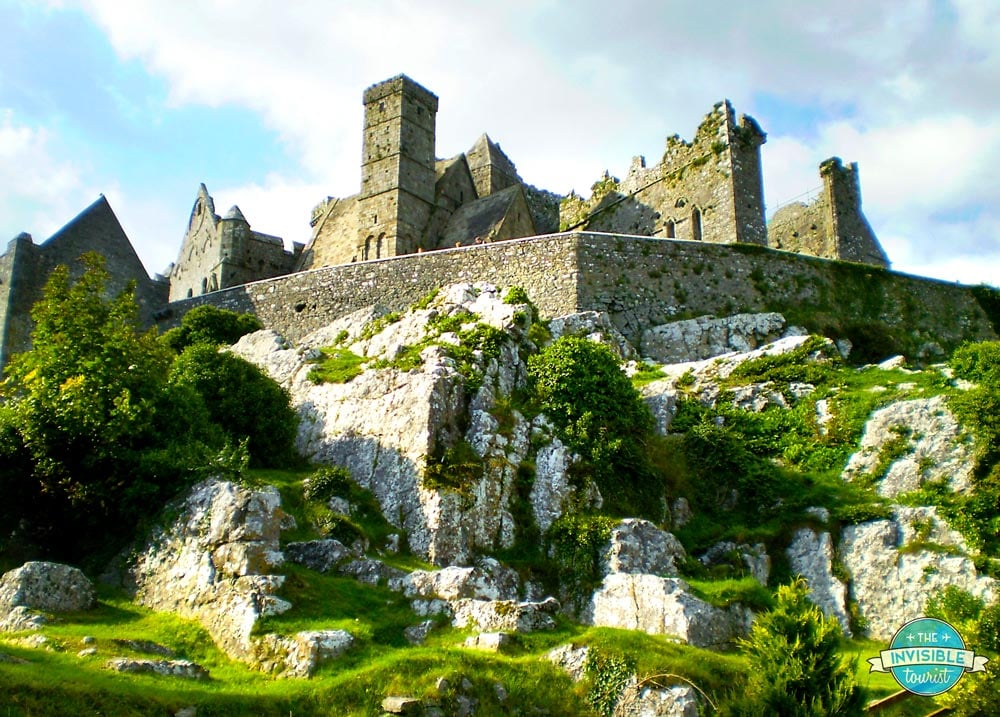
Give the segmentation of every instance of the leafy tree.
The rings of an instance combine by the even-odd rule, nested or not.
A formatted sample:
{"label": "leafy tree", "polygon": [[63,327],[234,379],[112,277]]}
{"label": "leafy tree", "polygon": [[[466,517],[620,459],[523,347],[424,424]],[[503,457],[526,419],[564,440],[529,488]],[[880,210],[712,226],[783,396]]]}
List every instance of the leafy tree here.
{"label": "leafy tree", "polygon": [[169,330],[162,337],[162,341],[179,353],[189,346],[198,343],[205,343],[215,345],[232,345],[244,335],[264,328],[258,318],[251,314],[242,314],[208,305],[192,308],[182,319],[180,326]]}
{"label": "leafy tree", "polygon": [[201,396],[211,419],[229,440],[236,444],[247,441],[251,464],[259,466],[274,467],[286,465],[295,458],[293,448],[298,422],[297,415],[291,407],[289,395],[257,366],[235,355],[205,343],[198,343],[190,346],[176,359],[170,373],[170,385],[175,388],[187,387]]}
{"label": "leafy tree", "polygon": [[654,476],[645,452],[645,441],[652,428],[652,416],[629,379],[621,370],[617,359],[608,347],[586,339],[566,336],[558,339],[528,360],[528,373],[535,399],[541,409],[553,422],[560,438],[583,457],[604,497],[619,512],[658,518],[662,501],[662,481]]}
{"label": "leafy tree", "polygon": [[141,330],[132,286],[111,299],[104,292],[109,277],[102,257],[91,253],[81,258],[86,271],[74,282],[66,266],[56,267],[31,314],[35,324],[32,349],[11,359],[0,393],[5,405],[0,422],[0,455],[5,468],[0,473],[7,496],[15,495],[17,523],[8,515],[1,527],[5,535],[18,528],[55,555],[77,553],[118,528],[133,524],[136,517],[173,489],[175,476],[147,476],[135,471],[140,452],[163,445],[163,436],[156,431],[155,411],[170,400],[164,393],[171,355],[152,333]]}
{"label": "leafy tree", "polygon": [[752,667],[746,693],[727,706],[726,713],[730,715],[795,717],[848,716],[864,714],[865,696],[863,689],[857,685],[853,667],[843,661],[838,651],[842,631],[836,620],[824,616],[820,609],[808,600],[809,588],[800,577],[790,584],[779,587],[774,609],[759,616],[752,628],[749,638],[742,645],[750,659]]}

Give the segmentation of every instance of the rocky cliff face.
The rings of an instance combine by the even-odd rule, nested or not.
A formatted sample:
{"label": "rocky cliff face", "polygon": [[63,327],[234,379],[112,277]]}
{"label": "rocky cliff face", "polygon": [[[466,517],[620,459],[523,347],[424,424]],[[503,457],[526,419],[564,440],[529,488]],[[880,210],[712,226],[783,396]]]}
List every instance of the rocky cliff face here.
{"label": "rocky cliff face", "polygon": [[[546,415],[523,416],[512,397],[527,388],[527,359],[547,337],[533,324],[530,305],[506,302],[497,286],[458,284],[399,316],[372,307],[347,316],[291,346],[270,330],[246,336],[230,350],[258,364],[287,389],[301,419],[297,447],[311,462],[341,466],[374,495],[386,519],[404,535],[410,551],[441,569],[405,574],[331,540],[283,545],[280,532],[287,525],[274,490],[249,491],[224,483],[203,483],[191,493],[177,517],[141,554],[133,572],[141,603],[199,618],[228,653],[272,670],[304,675],[350,645],[350,636],[328,633],[257,637],[253,628],[261,616],[290,608],[281,597],[280,565],[287,558],[313,569],[387,584],[407,597],[418,616],[441,615],[484,632],[547,629],[558,606],[540,585],[485,557],[512,546],[524,520],[542,537],[568,512],[599,510],[605,497],[573,471],[580,460],[559,438]],[[853,626],[881,640],[918,614],[929,597],[943,585],[956,585],[988,600],[997,596],[996,581],[978,575],[968,547],[931,507],[890,506],[888,518],[855,523],[834,519],[827,508],[815,506],[775,544],[724,541],[690,554],[673,533],[694,517],[686,495],[669,495],[669,517],[662,525],[628,518],[617,522],[601,552],[596,586],[577,611],[561,607],[582,622],[669,635],[700,647],[724,646],[746,633],[754,614],[738,602],[721,608],[696,595],[681,571],[745,575],[766,584],[773,558],[781,557],[810,582],[814,601],[850,631]],[[552,320],[548,334],[583,336],[609,345],[630,371],[658,369],[660,377],[641,388],[660,434],[669,437],[680,403],[759,414],[788,411],[810,414],[819,438],[842,418],[838,392],[821,393],[807,380],[734,381],[744,364],[791,356],[823,366],[850,348],[806,337],[776,314],[693,321],[654,329],[643,340],[657,359],[641,366],[637,352],[601,313],[589,312]],[[872,414],[842,480],[874,480],[874,491],[889,500],[942,477],[954,491],[969,490],[970,444],[940,395],[888,402]],[[351,368],[345,381],[316,381],[315,369],[332,356]],[[719,509],[730,510],[740,502],[739,489],[719,492]],[[434,625],[430,621],[408,629],[407,639],[421,640]],[[531,481],[519,483],[524,466],[531,466]],[[907,450],[897,450],[905,426]]]}

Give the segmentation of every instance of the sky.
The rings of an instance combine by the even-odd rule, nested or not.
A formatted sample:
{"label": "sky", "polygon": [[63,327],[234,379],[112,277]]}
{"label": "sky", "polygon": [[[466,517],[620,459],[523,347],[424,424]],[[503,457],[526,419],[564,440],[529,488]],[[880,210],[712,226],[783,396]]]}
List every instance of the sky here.
{"label": "sky", "polygon": [[483,131],[500,144],[528,183],[563,194],[573,190],[585,195],[605,170],[624,177],[635,154],[656,163],[670,134],[691,138],[703,116],[724,97],[756,119],[769,136],[762,150],[766,213],[792,200],[812,197],[819,186],[818,163],[834,155],[859,164],[864,211],[896,270],[965,284],[1000,283],[1000,2],[990,0],[757,0],[752,3],[723,0],[502,0],[128,0],[0,0],[0,247],[24,230],[40,243],[104,193],[150,273],[162,272],[177,255],[199,187],[205,182],[220,215],[237,203],[254,229],[292,241],[308,241],[310,209],[328,196],[349,196],[359,191],[363,90],[401,72],[438,94],[437,156],[450,157],[470,148]]}

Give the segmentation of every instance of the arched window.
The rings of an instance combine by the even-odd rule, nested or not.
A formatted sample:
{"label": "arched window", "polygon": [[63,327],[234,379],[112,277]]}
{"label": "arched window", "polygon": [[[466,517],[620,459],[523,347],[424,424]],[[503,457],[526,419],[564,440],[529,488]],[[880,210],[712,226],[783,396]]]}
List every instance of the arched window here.
{"label": "arched window", "polygon": [[700,211],[696,206],[692,211],[691,219],[692,223],[692,239],[696,241],[702,241],[702,216]]}
{"label": "arched window", "polygon": [[373,236],[368,236],[365,240],[363,248],[362,257],[362,261],[367,261],[369,258],[372,240],[373,240]]}
{"label": "arched window", "polygon": [[383,246],[385,236],[384,232],[378,236],[376,247],[376,258],[381,258],[381,254]]}
{"label": "arched window", "polygon": [[208,281],[207,277],[202,279],[202,286],[201,293],[203,294],[208,293]]}
{"label": "arched window", "polygon": [[664,229],[664,234],[666,238],[676,238],[675,229],[675,222],[671,219],[665,220]]}

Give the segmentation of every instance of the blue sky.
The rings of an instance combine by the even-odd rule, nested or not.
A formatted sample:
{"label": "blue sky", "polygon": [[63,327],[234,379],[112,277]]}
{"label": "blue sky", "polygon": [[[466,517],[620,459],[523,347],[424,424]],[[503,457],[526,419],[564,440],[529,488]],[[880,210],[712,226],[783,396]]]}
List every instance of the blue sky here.
{"label": "blue sky", "polygon": [[151,273],[161,271],[175,258],[200,181],[208,185],[220,213],[237,203],[255,229],[296,241],[307,241],[309,209],[324,198],[356,193],[360,176],[361,92],[369,85],[403,71],[440,96],[437,154],[448,157],[466,150],[484,130],[507,151],[525,180],[556,192],[586,192],[605,169],[623,176],[634,154],[656,161],[669,134],[691,135],[713,103],[723,98],[757,119],[769,136],[763,151],[766,201],[770,209],[819,186],[818,163],[832,155],[859,162],[865,211],[896,269],[951,281],[1000,283],[1000,25],[1000,4],[992,0],[842,0],[835,2],[760,0],[756,3],[647,1],[608,3],[591,0],[397,1],[275,0],[0,0],[0,241],[26,230],[41,242],[104,192]]}

